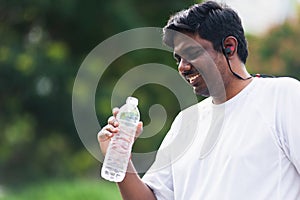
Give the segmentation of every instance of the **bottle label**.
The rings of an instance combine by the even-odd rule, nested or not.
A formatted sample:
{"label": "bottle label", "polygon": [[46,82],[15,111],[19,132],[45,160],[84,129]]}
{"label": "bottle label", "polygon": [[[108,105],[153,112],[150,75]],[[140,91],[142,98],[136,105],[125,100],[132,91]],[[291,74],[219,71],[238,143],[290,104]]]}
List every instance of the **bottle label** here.
{"label": "bottle label", "polygon": [[137,115],[135,114],[137,113],[131,112],[123,112],[119,114],[121,115],[120,116],[119,119],[122,120],[126,121],[130,121],[134,123],[135,123],[139,120]]}

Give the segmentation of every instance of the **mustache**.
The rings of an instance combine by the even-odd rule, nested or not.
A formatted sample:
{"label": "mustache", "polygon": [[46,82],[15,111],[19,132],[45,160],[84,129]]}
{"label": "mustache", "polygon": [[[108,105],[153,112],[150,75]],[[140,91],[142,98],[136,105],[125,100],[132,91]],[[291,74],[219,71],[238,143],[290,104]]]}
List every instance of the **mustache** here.
{"label": "mustache", "polygon": [[200,73],[196,70],[190,70],[182,72],[182,75],[186,76],[191,75],[196,73]]}

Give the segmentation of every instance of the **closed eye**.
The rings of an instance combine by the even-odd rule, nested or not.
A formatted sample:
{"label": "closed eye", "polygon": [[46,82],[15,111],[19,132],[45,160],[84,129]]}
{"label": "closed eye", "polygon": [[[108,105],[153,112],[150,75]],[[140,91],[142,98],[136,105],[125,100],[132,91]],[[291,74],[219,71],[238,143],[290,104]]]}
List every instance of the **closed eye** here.
{"label": "closed eye", "polygon": [[190,61],[195,59],[199,57],[204,54],[205,50],[203,48],[196,46],[198,47],[191,47],[184,49],[182,53],[186,58],[186,59]]}
{"label": "closed eye", "polygon": [[173,56],[176,61],[177,66],[179,64],[181,60],[181,56],[177,55],[179,54],[174,53]]}
{"label": "closed eye", "polygon": [[[174,57],[177,62],[177,64],[179,64],[182,58],[182,57],[183,56],[187,61],[190,61],[195,59],[199,57],[204,54],[205,50],[201,47],[195,46],[197,47],[189,47],[185,49],[184,49],[181,51],[180,52],[180,55],[178,54],[174,52],[173,57],[174,55]],[[182,55],[182,56],[179,56],[181,55]]]}

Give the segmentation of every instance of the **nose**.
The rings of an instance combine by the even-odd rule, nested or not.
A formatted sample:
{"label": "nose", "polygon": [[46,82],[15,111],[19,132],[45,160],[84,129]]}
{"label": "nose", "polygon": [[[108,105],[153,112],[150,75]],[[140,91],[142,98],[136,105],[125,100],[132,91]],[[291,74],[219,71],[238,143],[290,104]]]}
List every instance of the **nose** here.
{"label": "nose", "polygon": [[187,71],[191,70],[191,64],[184,59],[182,58],[179,63],[178,67],[178,71],[181,73],[183,73]]}

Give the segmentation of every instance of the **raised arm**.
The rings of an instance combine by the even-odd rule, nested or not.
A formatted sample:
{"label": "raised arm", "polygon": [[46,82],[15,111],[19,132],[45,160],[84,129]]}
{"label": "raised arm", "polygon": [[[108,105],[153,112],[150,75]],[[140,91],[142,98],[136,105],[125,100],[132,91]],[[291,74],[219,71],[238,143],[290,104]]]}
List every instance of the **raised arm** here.
{"label": "raised arm", "polygon": [[[152,191],[140,178],[135,169],[131,160],[130,159],[128,166],[126,174],[124,180],[121,182],[117,183],[123,199],[126,200],[141,200],[139,199],[148,200],[154,200],[156,199]],[[98,141],[100,145],[100,148],[103,154],[105,155],[110,140],[114,135],[119,133],[119,129],[118,128],[119,124],[116,119],[116,116],[119,111],[119,109],[114,107],[113,112],[113,116],[111,116],[108,120],[108,124],[102,128],[100,132],[98,134]],[[140,135],[142,131],[143,125],[142,121],[141,123],[140,121],[137,127],[136,136]]]}
{"label": "raised arm", "polygon": [[133,165],[131,161],[129,161],[128,169],[125,177],[123,181],[119,183],[118,184],[119,189],[124,200],[142,200],[140,199],[147,200],[156,200],[156,199],[152,191],[140,178],[136,172]]}

